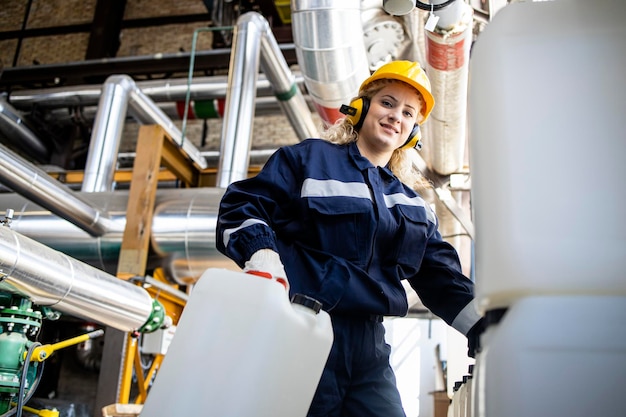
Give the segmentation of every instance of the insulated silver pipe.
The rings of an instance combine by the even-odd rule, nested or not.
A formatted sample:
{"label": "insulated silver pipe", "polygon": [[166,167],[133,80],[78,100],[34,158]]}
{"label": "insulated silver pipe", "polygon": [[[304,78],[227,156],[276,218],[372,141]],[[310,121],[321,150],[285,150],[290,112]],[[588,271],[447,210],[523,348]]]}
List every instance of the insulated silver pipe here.
{"label": "insulated silver pipe", "polygon": [[[54,108],[49,110],[50,117],[54,119],[56,123],[63,125],[76,125],[78,117],[83,121],[89,122],[95,120],[98,109],[94,104],[93,106],[86,106],[75,112],[66,108]],[[282,102],[280,102],[274,97],[256,97],[255,104],[255,116],[268,116],[277,115],[290,110],[282,108]],[[172,101],[167,102],[161,102],[157,103],[158,107],[172,120],[182,120],[184,110],[179,107],[178,102]],[[218,107],[217,99],[209,99],[214,101],[214,107]],[[309,107],[309,112],[313,109],[310,104],[310,100],[306,100]],[[201,155],[205,156],[202,150]],[[189,116],[190,121],[193,118]]]}
{"label": "insulated silver pipe", "polygon": [[100,236],[92,236],[84,231],[31,201],[17,194],[2,194],[0,198],[1,209],[13,209],[15,214],[10,229],[27,237],[97,268],[113,274],[115,273],[126,221],[126,213],[128,190],[123,191],[94,193],[75,192],[93,205],[101,207],[108,212],[112,225],[106,233]]}
{"label": "insulated silver pipe", "polygon": [[87,192],[112,191],[114,171],[125,119],[127,111],[130,107],[131,112],[142,124],[159,124],[173,140],[180,145],[182,149],[199,168],[203,169],[207,167],[206,162],[197,149],[189,140],[183,141],[182,133],[165,113],[137,87],[131,77],[124,75],[113,75],[108,78],[104,85],[98,107],[98,113],[95,119],[85,169],[85,174],[81,190]]}
{"label": "insulated silver pipe", "polygon": [[264,33],[260,22],[261,20],[256,14],[246,13],[239,19],[233,35],[233,44],[229,66],[228,85],[225,108],[225,117],[222,128],[222,139],[220,147],[220,157],[216,183],[218,187],[226,188],[232,182],[245,178],[247,175],[252,134],[254,111],[254,104],[257,77],[260,63],[260,40]]}
{"label": "insulated silver pipe", "polygon": [[[187,78],[178,78],[162,80],[136,81],[136,86],[155,103],[185,100],[188,88],[191,100],[201,100],[221,98],[225,97],[228,85],[227,76],[194,77],[189,85]],[[71,106],[84,106],[97,105],[102,93],[103,85],[83,85],[81,86],[70,86],[31,90],[21,90],[10,93],[10,102],[16,109],[28,109],[35,105],[44,108],[57,108]],[[257,97],[267,97],[273,95],[272,89],[268,80],[264,74],[259,74],[257,81]],[[303,77],[297,73],[293,73],[297,84],[303,84]]]}
{"label": "insulated silver pipe", "polygon": [[31,129],[24,125],[24,121],[17,111],[6,100],[4,95],[0,95],[0,132],[10,141],[24,150],[27,150],[29,154],[40,160],[45,160],[50,152],[47,147],[36,135]]}
{"label": "insulated silver pipe", "polygon": [[128,106],[129,92],[133,85],[133,80],[126,76],[110,76],[104,84],[99,102],[97,115],[94,123],[89,145],[81,190],[85,192],[94,192],[111,191],[112,189],[117,154],[121,140]]}
{"label": "insulated silver pipe", "polygon": [[[215,248],[215,231],[218,208],[224,189],[208,187],[206,188],[160,189],[156,193],[151,239],[153,251],[148,261],[148,268],[162,267],[172,281],[187,284],[196,280],[205,269],[212,266],[234,265]],[[119,190],[112,192],[90,193],[78,193],[93,205],[103,207],[110,215],[112,226],[105,235],[93,237],[69,223],[16,194],[0,194],[0,208],[14,209],[14,216],[11,226],[12,230],[49,247],[102,270],[114,273],[116,269],[126,221],[126,210],[128,199],[128,190]]]}
{"label": "insulated silver pipe", "polygon": [[[438,22],[438,29],[434,31],[425,31],[425,40],[428,45],[425,68],[432,85],[432,92],[436,103],[429,119],[426,123],[424,149],[432,169],[439,174],[448,175],[462,171],[465,161],[467,134],[467,88],[469,80],[469,64],[473,25],[473,8],[464,2],[456,2],[439,12],[442,18]],[[441,50],[448,51],[447,59],[442,59]],[[432,4],[441,4],[444,0],[431,0]]]}
{"label": "insulated silver pipe", "polygon": [[77,226],[93,236],[99,236],[110,230],[112,226],[107,213],[84,199],[79,195],[63,184],[50,177],[47,173],[31,164],[2,145],[0,145],[0,181],[18,193],[48,209],[53,213]]}
{"label": "insulated silver pipe", "polygon": [[333,0],[292,0],[292,26],[297,59],[309,93],[317,105],[321,116],[327,121],[333,116],[326,114],[325,109],[337,111],[342,104],[347,104],[357,93],[361,82],[370,75],[368,61],[363,39],[363,30],[361,16],[361,0],[344,0],[340,2]]}
{"label": "insulated silver pipe", "polygon": [[300,140],[318,136],[318,132],[305,99],[298,87],[294,76],[290,70],[270,27],[266,20],[259,15],[262,19],[260,23],[264,33],[261,39],[260,48],[261,67],[263,71],[267,76],[282,109],[291,123],[297,135]]}
{"label": "insulated silver pipe", "polygon": [[0,286],[1,290],[26,296],[36,304],[51,307],[64,313],[101,323],[123,331],[137,330],[148,321],[152,313],[154,303],[147,291],[140,287],[119,279],[100,270],[78,261],[60,252],[53,250],[6,227],[0,227],[0,272],[2,279]]}
{"label": "insulated silver pipe", "polygon": [[226,188],[230,183],[247,177],[249,156],[252,137],[252,121],[254,117],[254,104],[259,67],[261,62],[276,95],[282,103],[281,106],[286,112],[300,139],[315,136],[316,130],[311,114],[301,92],[297,87],[267,22],[259,13],[249,12],[239,17],[233,36],[233,45],[230,62],[225,114],[222,130],[222,138],[217,180],[217,187]]}

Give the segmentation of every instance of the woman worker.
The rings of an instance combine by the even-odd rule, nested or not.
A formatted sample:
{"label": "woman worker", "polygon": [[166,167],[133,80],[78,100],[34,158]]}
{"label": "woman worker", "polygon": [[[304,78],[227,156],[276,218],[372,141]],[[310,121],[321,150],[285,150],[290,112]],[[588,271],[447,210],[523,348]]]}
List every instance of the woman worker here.
{"label": "woman worker", "polygon": [[255,177],[230,184],[220,204],[217,227],[217,248],[247,272],[260,271],[286,283],[291,293],[301,293],[320,301],[331,317],[335,340],[307,416],[382,417],[405,416],[389,360],[390,347],[384,342],[383,316],[405,316],[409,306],[402,281],[407,280],[428,309],[473,341],[473,329],[480,318],[473,305],[473,283],[462,274],[457,251],[440,236],[437,217],[419,193],[429,184],[412,166],[407,152],[419,142],[419,125],[425,122],[434,105],[428,78],[417,62],[393,61],[381,67],[362,83],[358,97],[342,109],[346,116],[323,133],[323,139],[310,139],[278,149]]}

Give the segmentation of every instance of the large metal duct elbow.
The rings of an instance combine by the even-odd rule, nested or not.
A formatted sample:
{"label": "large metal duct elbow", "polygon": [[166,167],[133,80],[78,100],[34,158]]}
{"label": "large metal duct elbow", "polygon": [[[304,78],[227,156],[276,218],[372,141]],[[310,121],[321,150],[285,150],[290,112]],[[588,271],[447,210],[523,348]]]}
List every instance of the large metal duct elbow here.
{"label": "large metal duct elbow", "polygon": [[293,36],[296,50],[296,54],[308,91],[319,114],[326,123],[331,124],[343,116],[338,110],[341,104],[347,104],[357,94],[360,83],[370,75],[368,61],[364,43],[361,16],[361,0],[293,0],[291,4]]}

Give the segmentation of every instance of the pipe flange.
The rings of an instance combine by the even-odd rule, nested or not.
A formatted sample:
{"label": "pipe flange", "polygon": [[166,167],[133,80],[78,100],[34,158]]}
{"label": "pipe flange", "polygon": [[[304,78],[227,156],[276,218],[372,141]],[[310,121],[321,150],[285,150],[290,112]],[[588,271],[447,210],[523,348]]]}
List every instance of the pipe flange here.
{"label": "pipe flange", "polygon": [[392,60],[398,56],[403,43],[405,39],[405,35],[402,25],[398,22],[394,20],[384,20],[364,28],[364,41],[370,70],[374,71],[383,64]]}

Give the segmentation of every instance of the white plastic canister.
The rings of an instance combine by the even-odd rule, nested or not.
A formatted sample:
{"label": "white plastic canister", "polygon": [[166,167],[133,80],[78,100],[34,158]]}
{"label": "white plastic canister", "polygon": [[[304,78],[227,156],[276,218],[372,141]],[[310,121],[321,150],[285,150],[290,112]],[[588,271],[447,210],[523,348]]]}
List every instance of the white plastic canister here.
{"label": "white plastic canister", "polygon": [[473,379],[478,382],[475,398],[477,414],[472,417],[551,417],[624,416],[624,387],[626,383],[626,333],[623,328],[626,321],[626,297],[592,296],[537,296],[523,298],[512,305],[498,324],[490,326],[484,335],[485,345],[477,356]]}
{"label": "white plastic canister", "polygon": [[180,318],[176,332],[141,413],[140,417],[191,416],[195,415],[229,417],[253,416],[258,417],[297,417],[306,415],[332,345],[333,336],[330,318],[317,302],[304,296],[295,296],[291,302],[283,286],[275,281],[240,272],[212,268],[204,272],[191,292],[190,298]]}
{"label": "white plastic canister", "polygon": [[477,39],[471,52],[469,101],[472,186],[472,201],[476,230],[476,295],[481,311],[508,306],[517,299],[534,295],[626,295],[626,225],[624,208],[626,204],[626,143],[624,139],[626,43],[626,2],[572,0],[562,1],[513,3],[501,9]]}

